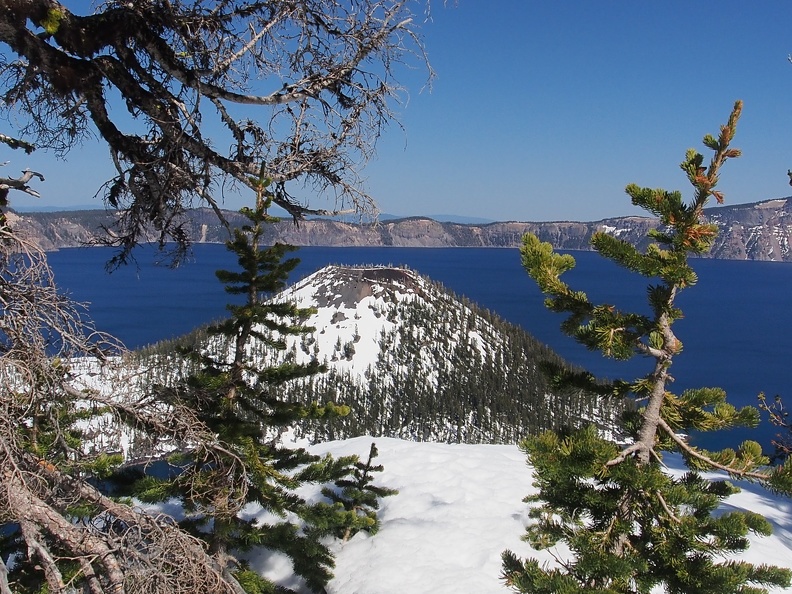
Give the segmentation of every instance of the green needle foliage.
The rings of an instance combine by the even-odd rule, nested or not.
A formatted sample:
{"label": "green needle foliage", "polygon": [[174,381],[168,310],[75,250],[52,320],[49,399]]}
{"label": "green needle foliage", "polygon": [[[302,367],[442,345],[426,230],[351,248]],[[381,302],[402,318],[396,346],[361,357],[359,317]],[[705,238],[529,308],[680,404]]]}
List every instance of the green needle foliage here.
{"label": "green needle foliage", "polygon": [[[705,387],[676,394],[669,391],[672,361],[683,349],[671,326],[683,314],[675,305],[676,294],[698,282],[688,258],[708,252],[715,237],[717,228],[703,221],[703,210],[711,196],[721,203],[724,197],[716,188],[722,163],[741,154],[730,146],[742,106],[738,101],[718,137],[707,135],[703,144],[714,153],[707,167],[701,154],[690,149],[681,165],[695,191],[691,203],[684,203],[681,193],[630,185],[625,189],[634,203],[660,218],[661,227],[650,235],[654,241],[644,253],[614,236],[598,232],[591,240],[596,251],[627,269],[650,279],[647,292],[650,315],[619,311],[613,304],[592,304],[584,292],[574,291],[559,277],[576,265],[573,256],[553,252],[552,246],[526,234],[521,251],[523,266],[547,296],[546,304],[551,310],[567,314],[562,330],[591,349],[621,361],[639,355],[654,361],[648,375],[631,381],[620,380],[606,384],[590,381],[592,389],[613,399],[632,399],[637,405],[625,416],[622,431],[629,438],[622,444],[603,438],[594,427],[544,433],[520,443],[535,471],[536,495],[530,497],[532,522],[524,538],[538,550],[565,544],[570,553],[558,554],[556,564],[541,565],[535,559],[522,560],[509,550],[503,554],[503,579],[516,592],[557,594],[586,593],[630,594],[662,591],[678,594],[760,593],[767,586],[789,586],[791,574],[787,569],[723,559],[725,554],[738,554],[748,548],[748,533],[770,534],[770,524],[762,517],[749,512],[715,513],[723,499],[739,490],[727,480],[707,480],[698,475],[701,470],[721,470],[731,477],[759,482],[774,490],[789,493],[792,488],[792,465],[769,468],[758,443],[747,441],[734,450],[707,453],[689,444],[681,434],[758,424],[758,411],[750,407],[738,409],[727,403],[722,389]],[[666,473],[662,462],[664,452],[678,452],[690,470],[679,478]],[[580,385],[581,377],[556,370],[554,382],[561,385],[572,382]]]}
{"label": "green needle foliage", "polygon": [[[209,344],[186,353],[193,361],[195,370],[175,386],[161,389],[161,400],[188,405],[207,429],[217,436],[220,446],[208,451],[187,446],[170,457],[167,478],[148,476],[137,485],[136,495],[147,502],[178,498],[187,516],[180,525],[208,543],[209,550],[248,592],[274,592],[274,586],[238,562],[232,555],[257,547],[284,552],[292,559],[294,570],[313,591],[321,591],[330,578],[333,559],[328,549],[312,531],[286,517],[312,518],[312,507],[296,494],[296,489],[307,482],[326,483],[343,476],[356,458],[319,458],[300,448],[285,448],[278,440],[283,429],[304,419],[328,418],[347,413],[347,407],[286,402],[273,395],[274,386],[325,370],[316,360],[303,365],[290,360],[263,368],[247,355],[253,340],[280,352],[286,350],[285,337],[304,334],[314,330],[299,323],[310,313],[290,303],[267,301],[267,297],[283,289],[288,275],[299,261],[283,257],[295,248],[279,244],[261,248],[264,226],[273,220],[266,212],[273,199],[262,177],[256,208],[242,210],[250,223],[236,230],[226,247],[238,256],[239,270],[216,272],[229,294],[245,296],[243,305],[229,305],[230,318],[209,328]],[[242,507],[255,503],[273,519],[267,523],[240,516]]]}
{"label": "green needle foliage", "polygon": [[380,498],[398,494],[398,490],[374,485],[375,474],[383,471],[383,465],[374,465],[374,460],[378,455],[376,444],[372,442],[368,458],[365,462],[358,459],[350,466],[347,475],[335,481],[335,488],[323,487],[321,493],[332,502],[319,508],[325,518],[323,531],[340,538],[345,542],[359,531],[365,531],[373,535],[380,529],[377,513]]}

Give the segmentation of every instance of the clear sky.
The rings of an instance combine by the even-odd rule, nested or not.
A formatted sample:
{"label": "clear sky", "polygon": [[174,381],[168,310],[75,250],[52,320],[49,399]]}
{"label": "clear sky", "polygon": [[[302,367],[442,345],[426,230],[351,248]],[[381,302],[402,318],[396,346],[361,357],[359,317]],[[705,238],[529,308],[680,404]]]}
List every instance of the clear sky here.
{"label": "clear sky", "polygon": [[[722,170],[720,187],[729,205],[792,195],[786,172],[792,165],[792,52],[792,4],[784,0],[747,2],[743,0],[638,2],[634,0],[452,0],[431,4],[431,19],[420,26],[436,78],[428,90],[425,71],[408,72],[402,79],[410,91],[409,101],[398,109],[404,130],[392,125],[380,143],[377,158],[366,167],[367,187],[383,212],[399,215],[453,214],[500,220],[590,220],[643,212],[631,206],[623,188],[629,183],[689,191],[679,165],[688,147],[700,148],[704,133],[717,133],[737,98],[746,103],[734,145],[745,153]],[[104,148],[88,146],[71,154],[68,163],[55,163],[50,156],[38,155],[30,166],[46,173],[48,183],[40,185],[43,205],[88,204],[109,166]],[[9,171],[24,157],[14,152]]]}

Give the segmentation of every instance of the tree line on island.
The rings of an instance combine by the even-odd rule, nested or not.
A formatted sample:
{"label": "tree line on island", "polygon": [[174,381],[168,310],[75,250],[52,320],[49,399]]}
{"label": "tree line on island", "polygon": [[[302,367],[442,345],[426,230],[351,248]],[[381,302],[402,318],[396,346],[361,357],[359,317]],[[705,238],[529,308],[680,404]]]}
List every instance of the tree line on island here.
{"label": "tree line on island", "polygon": [[[459,298],[440,284],[427,279],[431,290],[426,299],[389,299],[377,304],[374,315],[391,322],[379,330],[377,358],[361,372],[330,366],[327,371],[274,387],[280,399],[304,403],[342,403],[351,413],[315,421],[306,420],[293,429],[300,435],[318,442],[366,435],[452,443],[515,443],[526,435],[553,428],[594,423],[604,430],[612,427],[623,410],[624,402],[603,400],[598,394],[583,389],[553,389],[543,369],[548,366],[570,367],[558,355],[521,328],[463,298]],[[140,369],[140,383],[172,382],[178,371],[189,369],[177,353],[186,347],[211,351],[227,349],[227,345],[214,342],[203,328],[185,336],[140,349],[128,356],[129,365]],[[297,349],[326,365],[340,359],[353,360],[359,334],[348,341],[337,340],[331,352],[321,352],[316,329],[282,352],[278,362],[297,360]],[[263,344],[253,341],[248,352],[251,359],[271,363],[271,351]]]}

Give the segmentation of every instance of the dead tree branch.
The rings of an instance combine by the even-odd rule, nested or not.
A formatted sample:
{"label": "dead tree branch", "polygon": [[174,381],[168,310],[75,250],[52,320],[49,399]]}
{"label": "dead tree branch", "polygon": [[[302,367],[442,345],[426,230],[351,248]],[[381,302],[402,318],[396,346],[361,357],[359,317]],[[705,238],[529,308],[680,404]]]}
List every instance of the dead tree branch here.
{"label": "dead tree branch", "polygon": [[[187,242],[180,228],[183,211],[195,201],[219,210],[218,181],[231,188],[254,188],[262,162],[275,186],[274,201],[297,219],[311,213],[331,213],[346,209],[373,210],[373,202],[363,188],[360,173],[385,126],[394,119],[394,108],[404,92],[397,80],[403,66],[424,66],[431,77],[412,8],[416,0],[368,0],[352,3],[336,0],[191,2],[183,0],[164,2],[104,3],[95,14],[77,15],[57,0],[11,0],[0,10],[0,40],[16,59],[0,58],[0,110],[14,110],[23,117],[20,135],[33,140],[36,146],[64,154],[93,130],[108,146],[118,174],[101,191],[108,206],[124,211],[111,241],[129,251],[145,230],[156,229],[161,241]],[[331,208],[310,207],[304,200],[305,188],[328,198]],[[119,93],[128,115],[110,107],[112,93]]]}

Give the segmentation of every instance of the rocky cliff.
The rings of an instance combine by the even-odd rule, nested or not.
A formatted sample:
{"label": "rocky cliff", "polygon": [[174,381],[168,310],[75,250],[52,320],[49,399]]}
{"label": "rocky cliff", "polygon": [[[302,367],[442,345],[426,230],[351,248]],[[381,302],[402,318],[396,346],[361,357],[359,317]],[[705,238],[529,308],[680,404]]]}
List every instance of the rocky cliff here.
{"label": "rocky cliff", "polygon": [[[312,220],[299,222],[283,221],[272,226],[268,239],[300,246],[387,246],[410,247],[517,247],[524,232],[531,232],[559,249],[588,250],[591,236],[595,231],[606,231],[639,246],[645,245],[647,231],[658,224],[658,220],[647,217],[620,217],[591,222],[501,222],[479,225],[440,222],[425,218],[408,218],[372,224],[356,224],[331,220]],[[705,211],[708,219],[719,226],[720,232],[710,256],[717,258],[782,261],[792,261],[792,197],[747,204],[710,208]],[[83,245],[94,241],[102,232],[102,228],[111,228],[115,215],[110,211],[92,210],[67,212],[11,214],[11,224],[24,231],[47,250]],[[219,243],[226,240],[227,232],[210,209],[196,209],[189,212],[185,225],[194,243]],[[242,217],[228,210],[225,214],[232,225],[242,223]]]}

